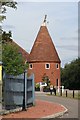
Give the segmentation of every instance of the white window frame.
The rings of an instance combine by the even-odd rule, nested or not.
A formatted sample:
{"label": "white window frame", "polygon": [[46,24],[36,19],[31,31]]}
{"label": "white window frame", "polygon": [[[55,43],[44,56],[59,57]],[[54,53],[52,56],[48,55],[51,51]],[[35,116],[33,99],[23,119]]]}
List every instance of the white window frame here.
{"label": "white window frame", "polygon": [[[56,63],[56,68],[59,69],[59,65],[60,64]],[[57,66],[58,64],[58,68]]]}
{"label": "white window frame", "polygon": [[[33,64],[30,64],[29,65],[29,69],[33,69],[33,68]],[[31,65],[32,65],[32,67],[30,66]]]}
{"label": "white window frame", "polygon": [[[50,63],[47,63],[45,65],[45,69],[50,69]],[[46,67],[47,64],[49,65],[49,68]]]}

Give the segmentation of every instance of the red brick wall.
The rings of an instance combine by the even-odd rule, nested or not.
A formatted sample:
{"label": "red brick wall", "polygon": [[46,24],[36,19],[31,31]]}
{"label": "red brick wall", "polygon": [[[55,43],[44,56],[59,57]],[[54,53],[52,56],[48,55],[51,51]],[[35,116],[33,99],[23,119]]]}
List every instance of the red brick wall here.
{"label": "red brick wall", "polygon": [[33,68],[28,70],[28,73],[34,73],[35,78],[35,82],[41,82],[42,80],[42,78],[45,72],[46,74],[49,78],[51,82],[51,85],[52,83],[55,87],[56,85],[56,80],[58,79],[59,80],[59,84],[57,85],[60,85],[60,65],[59,63],[59,68],[56,68],[56,63],[50,63],[50,69],[45,69],[45,64],[47,63],[31,63],[33,67]]}

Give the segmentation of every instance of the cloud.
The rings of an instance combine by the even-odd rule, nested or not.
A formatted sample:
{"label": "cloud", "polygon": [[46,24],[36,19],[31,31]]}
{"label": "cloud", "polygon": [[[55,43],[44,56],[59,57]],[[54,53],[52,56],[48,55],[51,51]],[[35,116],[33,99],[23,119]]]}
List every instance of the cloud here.
{"label": "cloud", "polygon": [[18,2],[78,2],[78,0],[64,0],[66,1],[62,0],[15,0]]}
{"label": "cloud", "polygon": [[67,45],[69,46],[65,45],[63,46],[57,46],[57,48],[69,50],[70,52],[70,50],[73,51],[78,51],[78,46],[74,45],[70,46],[72,45]]}
{"label": "cloud", "polygon": [[62,37],[59,39],[64,40],[78,40],[78,37]]}
{"label": "cloud", "polygon": [[3,29],[15,29],[15,26],[11,25],[2,25]]}
{"label": "cloud", "polygon": [[65,65],[70,63],[74,60],[78,58],[78,55],[77,57],[75,56],[73,57],[72,55],[71,57],[65,58],[61,60],[61,67],[65,68],[64,67]]}

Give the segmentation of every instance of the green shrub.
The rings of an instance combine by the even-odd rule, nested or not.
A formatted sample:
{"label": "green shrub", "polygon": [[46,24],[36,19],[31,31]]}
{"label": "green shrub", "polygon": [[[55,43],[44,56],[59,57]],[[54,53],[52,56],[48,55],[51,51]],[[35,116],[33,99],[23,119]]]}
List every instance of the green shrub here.
{"label": "green shrub", "polygon": [[35,86],[36,88],[40,88],[40,84],[38,83],[36,83]]}
{"label": "green shrub", "polygon": [[35,84],[35,89],[36,91],[40,91],[40,84],[38,83]]}

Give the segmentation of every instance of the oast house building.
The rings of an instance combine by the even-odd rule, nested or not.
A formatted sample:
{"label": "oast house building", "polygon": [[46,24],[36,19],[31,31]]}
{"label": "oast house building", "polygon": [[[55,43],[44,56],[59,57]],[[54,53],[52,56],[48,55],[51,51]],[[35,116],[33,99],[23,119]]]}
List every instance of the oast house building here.
{"label": "oast house building", "polygon": [[61,62],[55,47],[53,42],[49,33],[46,25],[46,21],[44,20],[43,24],[41,26],[35,41],[32,48],[30,53],[29,56],[28,60],[29,64],[29,68],[28,73],[34,73],[35,79],[36,84],[37,82],[41,82],[44,75],[48,76],[49,79],[52,85],[53,84],[55,86],[60,86],[60,64]]}

